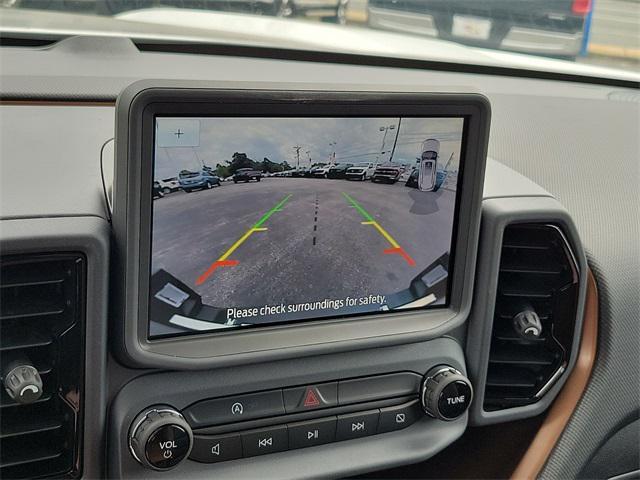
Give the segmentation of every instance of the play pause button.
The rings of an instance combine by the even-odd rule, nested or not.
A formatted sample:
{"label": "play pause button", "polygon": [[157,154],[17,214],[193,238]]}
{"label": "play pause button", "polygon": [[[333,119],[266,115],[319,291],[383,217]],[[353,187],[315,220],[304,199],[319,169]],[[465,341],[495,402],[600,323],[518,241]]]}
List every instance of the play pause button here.
{"label": "play pause button", "polygon": [[290,448],[301,448],[323,444],[331,442],[335,440],[336,422],[336,417],[330,417],[316,420],[288,424],[289,438],[289,444]]}

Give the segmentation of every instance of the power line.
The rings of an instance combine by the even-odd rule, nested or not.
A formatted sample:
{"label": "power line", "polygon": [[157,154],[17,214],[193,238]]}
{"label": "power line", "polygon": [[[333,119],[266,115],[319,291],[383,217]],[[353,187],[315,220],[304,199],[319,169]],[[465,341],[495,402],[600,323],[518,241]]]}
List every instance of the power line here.
{"label": "power line", "polygon": [[341,160],[350,158],[354,158],[367,156],[372,155],[378,155],[382,152],[370,152],[372,153],[354,154],[356,155],[342,156],[340,158]]}
{"label": "power line", "polygon": [[343,150],[339,150],[335,153],[339,154],[348,153],[354,150],[356,150],[367,147],[371,147],[372,141],[366,141],[361,141],[355,142],[353,143],[347,144]]}
{"label": "power line", "polygon": [[200,158],[195,148],[193,147],[191,147],[197,159],[201,164],[204,168],[204,163]]}

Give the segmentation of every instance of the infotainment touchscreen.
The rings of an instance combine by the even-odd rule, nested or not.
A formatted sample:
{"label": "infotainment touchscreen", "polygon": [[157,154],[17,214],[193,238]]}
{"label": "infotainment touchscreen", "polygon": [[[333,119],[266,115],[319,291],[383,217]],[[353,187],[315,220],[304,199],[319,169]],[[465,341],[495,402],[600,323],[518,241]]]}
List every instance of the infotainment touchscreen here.
{"label": "infotainment touchscreen", "polygon": [[149,308],[149,337],[209,332],[220,329],[249,328],[294,322],[331,321],[370,315],[390,315],[399,311],[447,307],[453,255],[452,249],[464,158],[465,119],[461,117],[294,118],[274,117],[178,117],[156,116],[152,194],[151,255]]}

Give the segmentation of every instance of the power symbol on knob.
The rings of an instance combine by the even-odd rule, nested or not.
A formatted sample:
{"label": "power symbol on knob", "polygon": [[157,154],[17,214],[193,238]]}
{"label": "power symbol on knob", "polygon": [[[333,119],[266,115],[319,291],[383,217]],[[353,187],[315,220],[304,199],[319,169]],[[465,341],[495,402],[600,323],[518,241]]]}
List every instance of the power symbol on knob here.
{"label": "power symbol on knob", "polygon": [[129,442],[131,451],[135,459],[144,466],[156,470],[167,470],[176,466],[188,456],[192,448],[193,436],[190,427],[181,414],[169,407],[160,407],[149,409],[138,416],[132,425]]}

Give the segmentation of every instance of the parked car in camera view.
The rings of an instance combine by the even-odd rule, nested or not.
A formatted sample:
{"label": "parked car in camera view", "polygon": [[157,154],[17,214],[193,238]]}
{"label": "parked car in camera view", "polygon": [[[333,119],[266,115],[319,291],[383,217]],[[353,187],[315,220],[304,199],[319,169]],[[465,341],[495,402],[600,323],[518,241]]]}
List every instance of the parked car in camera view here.
{"label": "parked car in camera view", "polygon": [[185,192],[189,193],[194,190],[203,189],[210,189],[215,186],[220,186],[221,182],[219,177],[206,168],[199,171],[195,171],[184,170],[180,172],[178,178],[180,186]]}
{"label": "parked car in camera view", "polygon": [[255,170],[251,168],[243,168],[237,170],[235,174],[233,175],[233,179],[234,183],[243,182],[249,182],[254,179],[257,183],[260,181],[262,176],[262,172]]}
{"label": "parked car in camera view", "polygon": [[332,179],[342,179],[346,178],[346,171],[354,165],[351,163],[340,163],[342,164],[333,165],[328,171],[326,177]]}
{"label": "parked car in camera view", "polygon": [[311,169],[301,168],[300,169],[294,170],[291,172],[291,176],[294,177],[299,178],[303,178],[303,177],[307,178],[311,177]]}
{"label": "parked car in camera view", "polygon": [[399,179],[403,172],[403,168],[397,165],[385,165],[376,167],[370,180],[375,183],[377,182],[386,183],[396,183]]}
{"label": "parked car in camera view", "polygon": [[163,194],[162,189],[159,182],[158,181],[154,181],[152,187],[152,197],[153,199],[160,198],[164,197],[164,192]]}
{"label": "parked car in camera view", "polygon": [[177,177],[172,177],[170,178],[166,178],[162,180],[158,180],[159,185],[165,195],[166,194],[173,193],[181,188],[180,183]]}
{"label": "parked car in camera view", "polygon": [[375,170],[374,164],[369,162],[360,162],[362,163],[357,163],[353,166],[347,169],[346,174],[346,178],[350,180],[357,180],[364,181],[370,179],[373,174]]}
{"label": "parked car in camera view", "polygon": [[311,169],[311,176],[315,178],[326,178],[328,173],[328,172],[332,166],[333,165],[321,165],[323,166],[318,166]]}
{"label": "parked car in camera view", "polygon": [[465,0],[369,0],[367,8],[368,23],[370,27],[440,38],[474,46],[559,57],[574,58],[579,54],[583,40],[585,20],[592,7],[592,2],[585,0],[554,0],[520,1],[486,0],[481,2]]}

